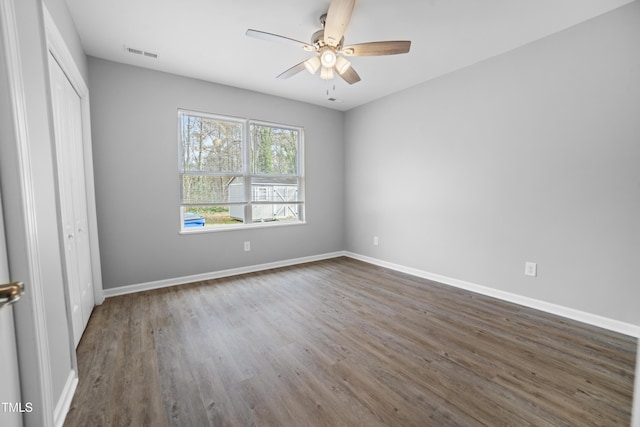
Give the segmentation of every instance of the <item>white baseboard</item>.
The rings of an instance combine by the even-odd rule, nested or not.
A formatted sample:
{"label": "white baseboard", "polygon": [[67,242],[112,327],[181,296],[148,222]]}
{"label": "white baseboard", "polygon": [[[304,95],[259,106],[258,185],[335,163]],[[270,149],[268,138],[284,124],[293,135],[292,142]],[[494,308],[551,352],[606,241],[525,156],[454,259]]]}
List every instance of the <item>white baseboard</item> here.
{"label": "white baseboard", "polygon": [[485,286],[416,269],[358,254],[345,251],[345,256],[365,262],[408,274],[481,294],[542,311],[613,331],[634,337],[640,338],[640,326],[627,323],[582,311],[499,290]]}
{"label": "white baseboard", "polygon": [[54,410],[54,427],[62,427],[66,418],[66,416],[70,408],[73,397],[78,383],[78,378],[74,369],[69,374],[69,375],[59,399]]}
{"label": "white baseboard", "polygon": [[289,266],[333,258],[346,255],[343,251],[334,252],[280,261],[212,272],[162,280],[118,287],[114,288],[105,289],[102,294],[106,298],[133,293],[167,287],[200,281],[209,280],[233,276]]}
{"label": "white baseboard", "polygon": [[346,251],[335,252],[250,266],[156,281],[107,289],[102,292],[105,298],[199,281],[208,280],[232,276],[327,259],[344,256],[397,271],[481,294],[585,323],[634,337],[640,338],[640,326],[627,323],[563,306],[515,294],[485,286],[417,269]]}

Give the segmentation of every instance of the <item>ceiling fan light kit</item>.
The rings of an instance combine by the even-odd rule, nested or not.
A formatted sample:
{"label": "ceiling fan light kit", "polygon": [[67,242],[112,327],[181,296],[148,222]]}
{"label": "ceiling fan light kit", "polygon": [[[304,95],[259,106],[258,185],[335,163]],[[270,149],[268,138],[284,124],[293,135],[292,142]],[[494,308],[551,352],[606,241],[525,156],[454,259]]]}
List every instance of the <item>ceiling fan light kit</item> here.
{"label": "ceiling fan light kit", "polygon": [[310,58],[304,62],[305,66],[307,70],[311,75],[315,74],[320,67],[321,66],[321,62],[319,57],[317,56],[313,56],[315,57]]}
{"label": "ceiling fan light kit", "polygon": [[320,77],[324,80],[329,80],[334,78],[333,68],[322,67]]}
{"label": "ceiling fan light kit", "polygon": [[317,53],[315,56],[295,65],[276,77],[283,79],[293,76],[305,69],[314,75],[320,68],[320,78],[325,80],[334,79],[334,71],[349,84],[355,84],[362,79],[344,56],[370,56],[391,55],[409,53],[411,41],[383,41],[363,43],[350,46],[343,46],[344,40],[344,33],[349,22],[355,5],[355,0],[331,0],[328,12],[319,18],[323,28],[313,34],[310,44],[286,37],[253,29],[248,29],[245,35],[265,40],[288,43],[301,47],[306,51]]}
{"label": "ceiling fan light kit", "polygon": [[337,57],[335,51],[330,47],[323,47],[320,53],[320,59],[323,67],[328,68],[332,68],[335,66]]}
{"label": "ceiling fan light kit", "polygon": [[341,56],[339,56],[338,58],[337,56],[335,67],[339,74],[343,74],[350,68],[351,64],[352,63],[345,58]]}

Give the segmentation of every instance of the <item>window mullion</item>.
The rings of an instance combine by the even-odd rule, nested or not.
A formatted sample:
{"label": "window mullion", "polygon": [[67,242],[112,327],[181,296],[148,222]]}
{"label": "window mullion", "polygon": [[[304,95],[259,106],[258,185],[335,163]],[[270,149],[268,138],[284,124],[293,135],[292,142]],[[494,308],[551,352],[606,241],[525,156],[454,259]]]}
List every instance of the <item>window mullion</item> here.
{"label": "window mullion", "polygon": [[250,125],[248,120],[245,120],[243,124],[242,142],[243,152],[243,168],[245,196],[245,200],[247,203],[244,210],[244,224],[252,223],[253,219],[251,199],[252,182],[251,181],[251,145]]}
{"label": "window mullion", "polygon": [[298,147],[297,158],[297,171],[299,179],[298,186],[298,199],[303,202],[300,206],[300,210],[298,219],[302,221],[306,221],[306,204],[303,201],[306,201],[305,186],[305,178],[306,176],[304,168],[305,164],[304,139],[304,130],[300,129],[298,134],[297,149]]}

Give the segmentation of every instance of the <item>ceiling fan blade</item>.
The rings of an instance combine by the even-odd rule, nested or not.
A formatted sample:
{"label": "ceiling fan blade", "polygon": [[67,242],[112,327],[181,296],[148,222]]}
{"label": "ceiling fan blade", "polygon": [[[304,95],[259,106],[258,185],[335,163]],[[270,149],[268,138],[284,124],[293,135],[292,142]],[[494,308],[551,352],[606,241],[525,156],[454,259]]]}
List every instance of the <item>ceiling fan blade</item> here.
{"label": "ceiling fan blade", "polygon": [[347,46],[342,49],[342,53],[346,56],[377,56],[386,55],[403,54],[409,52],[411,44],[411,41],[381,41],[377,42],[371,42]]}
{"label": "ceiling fan blade", "polygon": [[357,72],[355,71],[353,67],[349,67],[346,71],[342,73],[338,73],[347,83],[352,84],[359,82],[361,79]]}
{"label": "ceiling fan blade", "polygon": [[337,47],[340,43],[351,17],[353,9],[355,5],[355,0],[332,0],[328,10],[324,26],[324,40],[327,45]]}
{"label": "ceiling fan blade", "polygon": [[281,43],[285,43],[297,47],[301,47],[308,51],[317,51],[316,47],[310,44],[297,40],[275,34],[270,33],[251,29],[246,30],[246,35],[252,37],[268,41],[276,42]]}
{"label": "ceiling fan blade", "polygon": [[285,79],[293,76],[306,69],[305,65],[305,61],[302,61],[284,72],[277,76],[277,78],[281,79]]}

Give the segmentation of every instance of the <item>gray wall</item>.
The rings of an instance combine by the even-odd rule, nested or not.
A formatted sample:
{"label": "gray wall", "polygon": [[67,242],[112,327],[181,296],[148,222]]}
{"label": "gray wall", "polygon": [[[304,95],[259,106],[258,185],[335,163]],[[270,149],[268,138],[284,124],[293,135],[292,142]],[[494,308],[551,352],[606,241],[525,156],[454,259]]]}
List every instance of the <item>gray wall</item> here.
{"label": "gray wall", "polygon": [[[345,119],[346,244],[347,250],[367,256],[638,325],[640,321],[638,274],[640,245],[640,1],[511,52],[348,112]],[[524,261],[538,262],[538,278],[524,277]],[[373,235],[379,235],[380,246],[372,246]]]}
{"label": "gray wall", "polygon": [[[148,282],[327,253],[343,250],[343,114],[332,110],[252,92],[116,63],[90,57],[88,62],[90,80],[93,154],[103,279],[104,289]],[[179,235],[179,197],[177,119],[177,108],[194,110],[301,126],[305,128],[306,212],[307,224],[187,235]],[[243,241],[251,241],[251,252],[243,252]]]}

